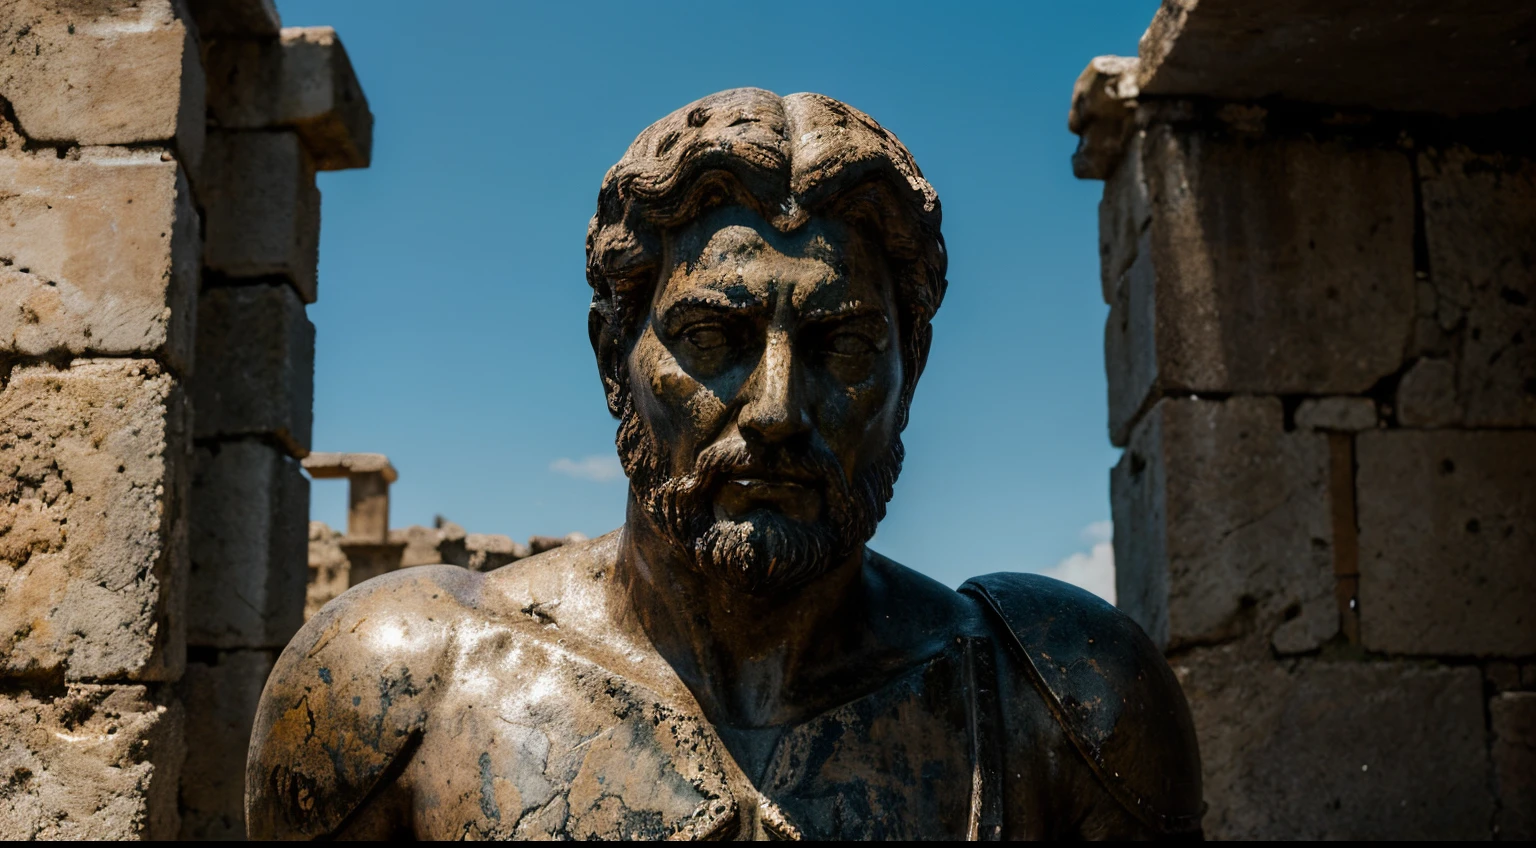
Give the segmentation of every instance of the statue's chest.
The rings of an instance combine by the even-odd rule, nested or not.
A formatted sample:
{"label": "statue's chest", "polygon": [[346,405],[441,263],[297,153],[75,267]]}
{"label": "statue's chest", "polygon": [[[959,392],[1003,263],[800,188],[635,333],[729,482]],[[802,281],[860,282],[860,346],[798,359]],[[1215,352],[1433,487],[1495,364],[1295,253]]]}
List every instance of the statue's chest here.
{"label": "statue's chest", "polygon": [[438,838],[569,839],[746,838],[963,839],[990,825],[983,788],[987,770],[978,766],[978,747],[988,742],[978,724],[991,678],[979,686],[970,643],[963,643],[872,693],[787,731],[779,738],[760,777],[754,781],[742,771],[715,730],[691,708],[665,702],[652,691],[578,659],[550,652],[520,662],[516,673],[485,682],[478,693],[473,682],[439,705],[406,778],[413,800],[413,824],[418,835]]}

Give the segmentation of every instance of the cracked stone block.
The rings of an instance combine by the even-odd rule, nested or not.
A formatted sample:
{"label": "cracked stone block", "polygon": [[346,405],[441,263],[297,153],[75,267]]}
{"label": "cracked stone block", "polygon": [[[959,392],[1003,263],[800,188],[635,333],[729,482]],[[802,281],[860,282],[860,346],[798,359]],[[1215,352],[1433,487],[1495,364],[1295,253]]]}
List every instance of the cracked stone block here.
{"label": "cracked stone block", "polygon": [[167,0],[147,0],[135,3],[62,3],[55,0],[13,0],[4,7],[4,34],[0,36],[0,96],[10,103],[22,133],[34,142],[88,146],[172,142],[193,171],[201,157],[204,140],[205,82],[195,36],[178,3]]}
{"label": "cracked stone block", "polygon": [[1117,605],[1136,620],[1165,649],[1235,640],[1266,656],[1273,650],[1291,654],[1316,649],[1339,632],[1339,613],[1335,601],[1327,436],[1304,431],[1285,432],[1280,400],[1248,397],[1223,400],[1163,399],[1137,425],[1128,448],[1111,474]]}
{"label": "cracked stone block", "polygon": [[1501,840],[1524,841],[1536,839],[1536,692],[1508,692],[1492,697],[1489,706],[1494,739],[1492,750],[1495,779],[1500,801],[1500,810],[1495,822],[1497,835]]}
{"label": "cracked stone block", "polygon": [[1488,784],[1488,752],[1485,744],[1481,677],[1474,667],[1443,668],[1404,662],[1329,662],[1306,660],[1292,665],[1271,661],[1243,662],[1224,647],[1201,649],[1172,661],[1190,704],[1199,740],[1207,808],[1203,823],[1207,839],[1359,839],[1456,840],[1487,839],[1495,805]]}
{"label": "cracked stone block", "polygon": [[1446,323],[1460,335],[1455,374],[1455,402],[1467,427],[1536,427],[1536,239],[1536,161],[1510,155],[1478,155],[1463,147],[1429,151],[1418,156],[1431,283]]}
{"label": "cracked stone block", "polygon": [[315,332],[297,295],[285,284],[260,284],[211,288],[200,297],[198,317],[197,375],[192,383],[197,437],[268,436],[276,438],[294,456],[302,457],[309,452],[312,432],[313,379]]}
{"label": "cracked stone block", "polygon": [[217,131],[210,134],[200,190],[205,205],[207,224],[204,263],[208,269],[228,277],[245,278],[276,276],[286,277],[307,304],[316,301],[320,211],[320,194],[315,184],[315,168],[295,131]]}
{"label": "cracked stone block", "polygon": [[310,485],[297,462],[273,446],[256,440],[234,440],[201,444],[194,453],[192,518],[187,636],[188,644],[221,648],[282,648],[303,623],[307,569],[306,555]]}
{"label": "cracked stone block", "polygon": [[1495,656],[1514,657],[1536,654],[1536,484],[1536,431],[1389,430],[1364,433],[1357,438],[1357,495],[1360,556],[1359,606],[1362,641],[1366,649],[1398,654]]}
{"label": "cracked stone block", "polygon": [[199,221],[185,174],[170,156],[150,150],[96,148],[62,160],[51,156],[0,157],[0,351],[36,356],[54,354],[162,355],[183,373],[190,367],[195,306],[201,263]]}
{"label": "cracked stone block", "polygon": [[1119,361],[1151,364],[1151,378],[1109,362],[1112,440],[1123,445],[1135,416],[1160,394],[1205,393],[1360,395],[1399,369],[1414,321],[1413,188],[1408,158],[1395,149],[1348,148],[1339,143],[1294,139],[1247,140],[1155,124],[1139,145],[1151,209],[1146,246],[1151,264],[1138,284],[1134,264],[1128,273],[1125,323],[1140,332],[1127,332]]}
{"label": "cracked stone block", "polygon": [[176,700],[156,698],[148,687],[71,684],[57,692],[37,693],[7,690],[0,700],[0,808],[0,836],[14,840],[91,840],[174,839],[179,828],[176,789],[184,751],[181,732],[183,713]]}
{"label": "cracked stone block", "polygon": [[180,838],[184,840],[245,840],[244,797],[245,764],[255,713],[264,684],[274,664],[273,654],[266,651],[219,652],[205,661],[190,661],[178,689],[186,710],[187,757],[181,772],[180,804],[182,809]]}
{"label": "cracked stone block", "polygon": [[1444,427],[1461,423],[1463,415],[1458,402],[1456,386],[1456,366],[1445,359],[1421,358],[1413,363],[1398,383],[1395,399],[1398,420],[1402,426],[1412,428],[1427,428]]}
{"label": "cracked stone block", "polygon": [[1326,397],[1303,400],[1295,412],[1295,423],[1298,428],[1339,432],[1354,432],[1376,428],[1378,423],[1375,402],[1369,398],[1355,397]]}
{"label": "cracked stone block", "polygon": [[174,680],[179,676],[185,657],[186,491],[189,442],[186,402],[176,381],[152,360],[77,360],[61,371],[44,365],[16,367],[0,390],[0,674],[32,677],[60,675],[69,680]]}

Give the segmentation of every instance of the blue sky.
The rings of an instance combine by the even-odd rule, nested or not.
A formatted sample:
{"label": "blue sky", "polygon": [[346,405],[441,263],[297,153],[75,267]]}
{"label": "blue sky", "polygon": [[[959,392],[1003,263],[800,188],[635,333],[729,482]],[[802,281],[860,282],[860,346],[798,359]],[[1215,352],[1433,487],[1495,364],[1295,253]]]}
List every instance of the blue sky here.
{"label": "blue sky", "polygon": [[[865,110],[906,142],[943,201],[950,284],[906,436],[908,460],[875,548],[948,584],[996,570],[1043,571],[1094,546],[1109,515],[1107,473],[1119,453],[1107,441],[1096,229],[1100,184],[1073,179],[1066,119],[1072,82],[1095,54],[1132,55],[1157,1],[980,4],[854,3],[401,3],[279,0],[285,26],[336,26],[366,90],[376,121],[372,168],[324,174],[319,301],[309,309],[317,330],[314,448],[388,453],[401,475],[393,491],[393,525],[429,524],[439,512],[475,533],[598,535],[623,522],[624,480],[612,476],[613,434],[587,341],[583,241],[602,175],[640,130],[669,111],[717,90],[740,86],[825,93]],[[313,517],[344,526],[345,486],[320,480],[313,487]]]}

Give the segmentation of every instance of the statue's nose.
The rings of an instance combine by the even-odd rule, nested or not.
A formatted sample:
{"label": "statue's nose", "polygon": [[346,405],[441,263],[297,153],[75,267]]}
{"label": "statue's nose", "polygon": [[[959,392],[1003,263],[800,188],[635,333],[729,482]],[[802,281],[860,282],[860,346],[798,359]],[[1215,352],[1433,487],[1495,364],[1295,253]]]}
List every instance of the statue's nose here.
{"label": "statue's nose", "polygon": [[739,417],[738,425],[745,438],[771,444],[784,442],[809,431],[811,426],[798,366],[788,334],[781,331],[772,331],[769,336],[757,368],[744,387],[747,398]]}

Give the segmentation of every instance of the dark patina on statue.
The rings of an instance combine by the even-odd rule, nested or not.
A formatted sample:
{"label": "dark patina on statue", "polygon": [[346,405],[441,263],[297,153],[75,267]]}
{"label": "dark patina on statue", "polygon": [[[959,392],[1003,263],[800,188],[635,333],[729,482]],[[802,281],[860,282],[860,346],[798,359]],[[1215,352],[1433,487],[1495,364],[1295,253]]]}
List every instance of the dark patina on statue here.
{"label": "dark patina on statue", "polygon": [[1199,836],[1201,803],[1199,759],[1188,709],[1172,672],[1138,626],[1093,595],[1036,575],[990,574],[953,591],[868,549],[904,458],[900,439],[947,281],[938,199],[901,142],[863,113],[825,96],[742,89],[718,93],[673,113],[643,132],[604,180],[587,242],[591,337],[630,488],[626,524],[617,532],[482,574],[447,566],[414,567],[363,583],[327,605],[286,648],[263,694],[247,765],[247,816],[252,837],[605,838],[1098,838]]}

